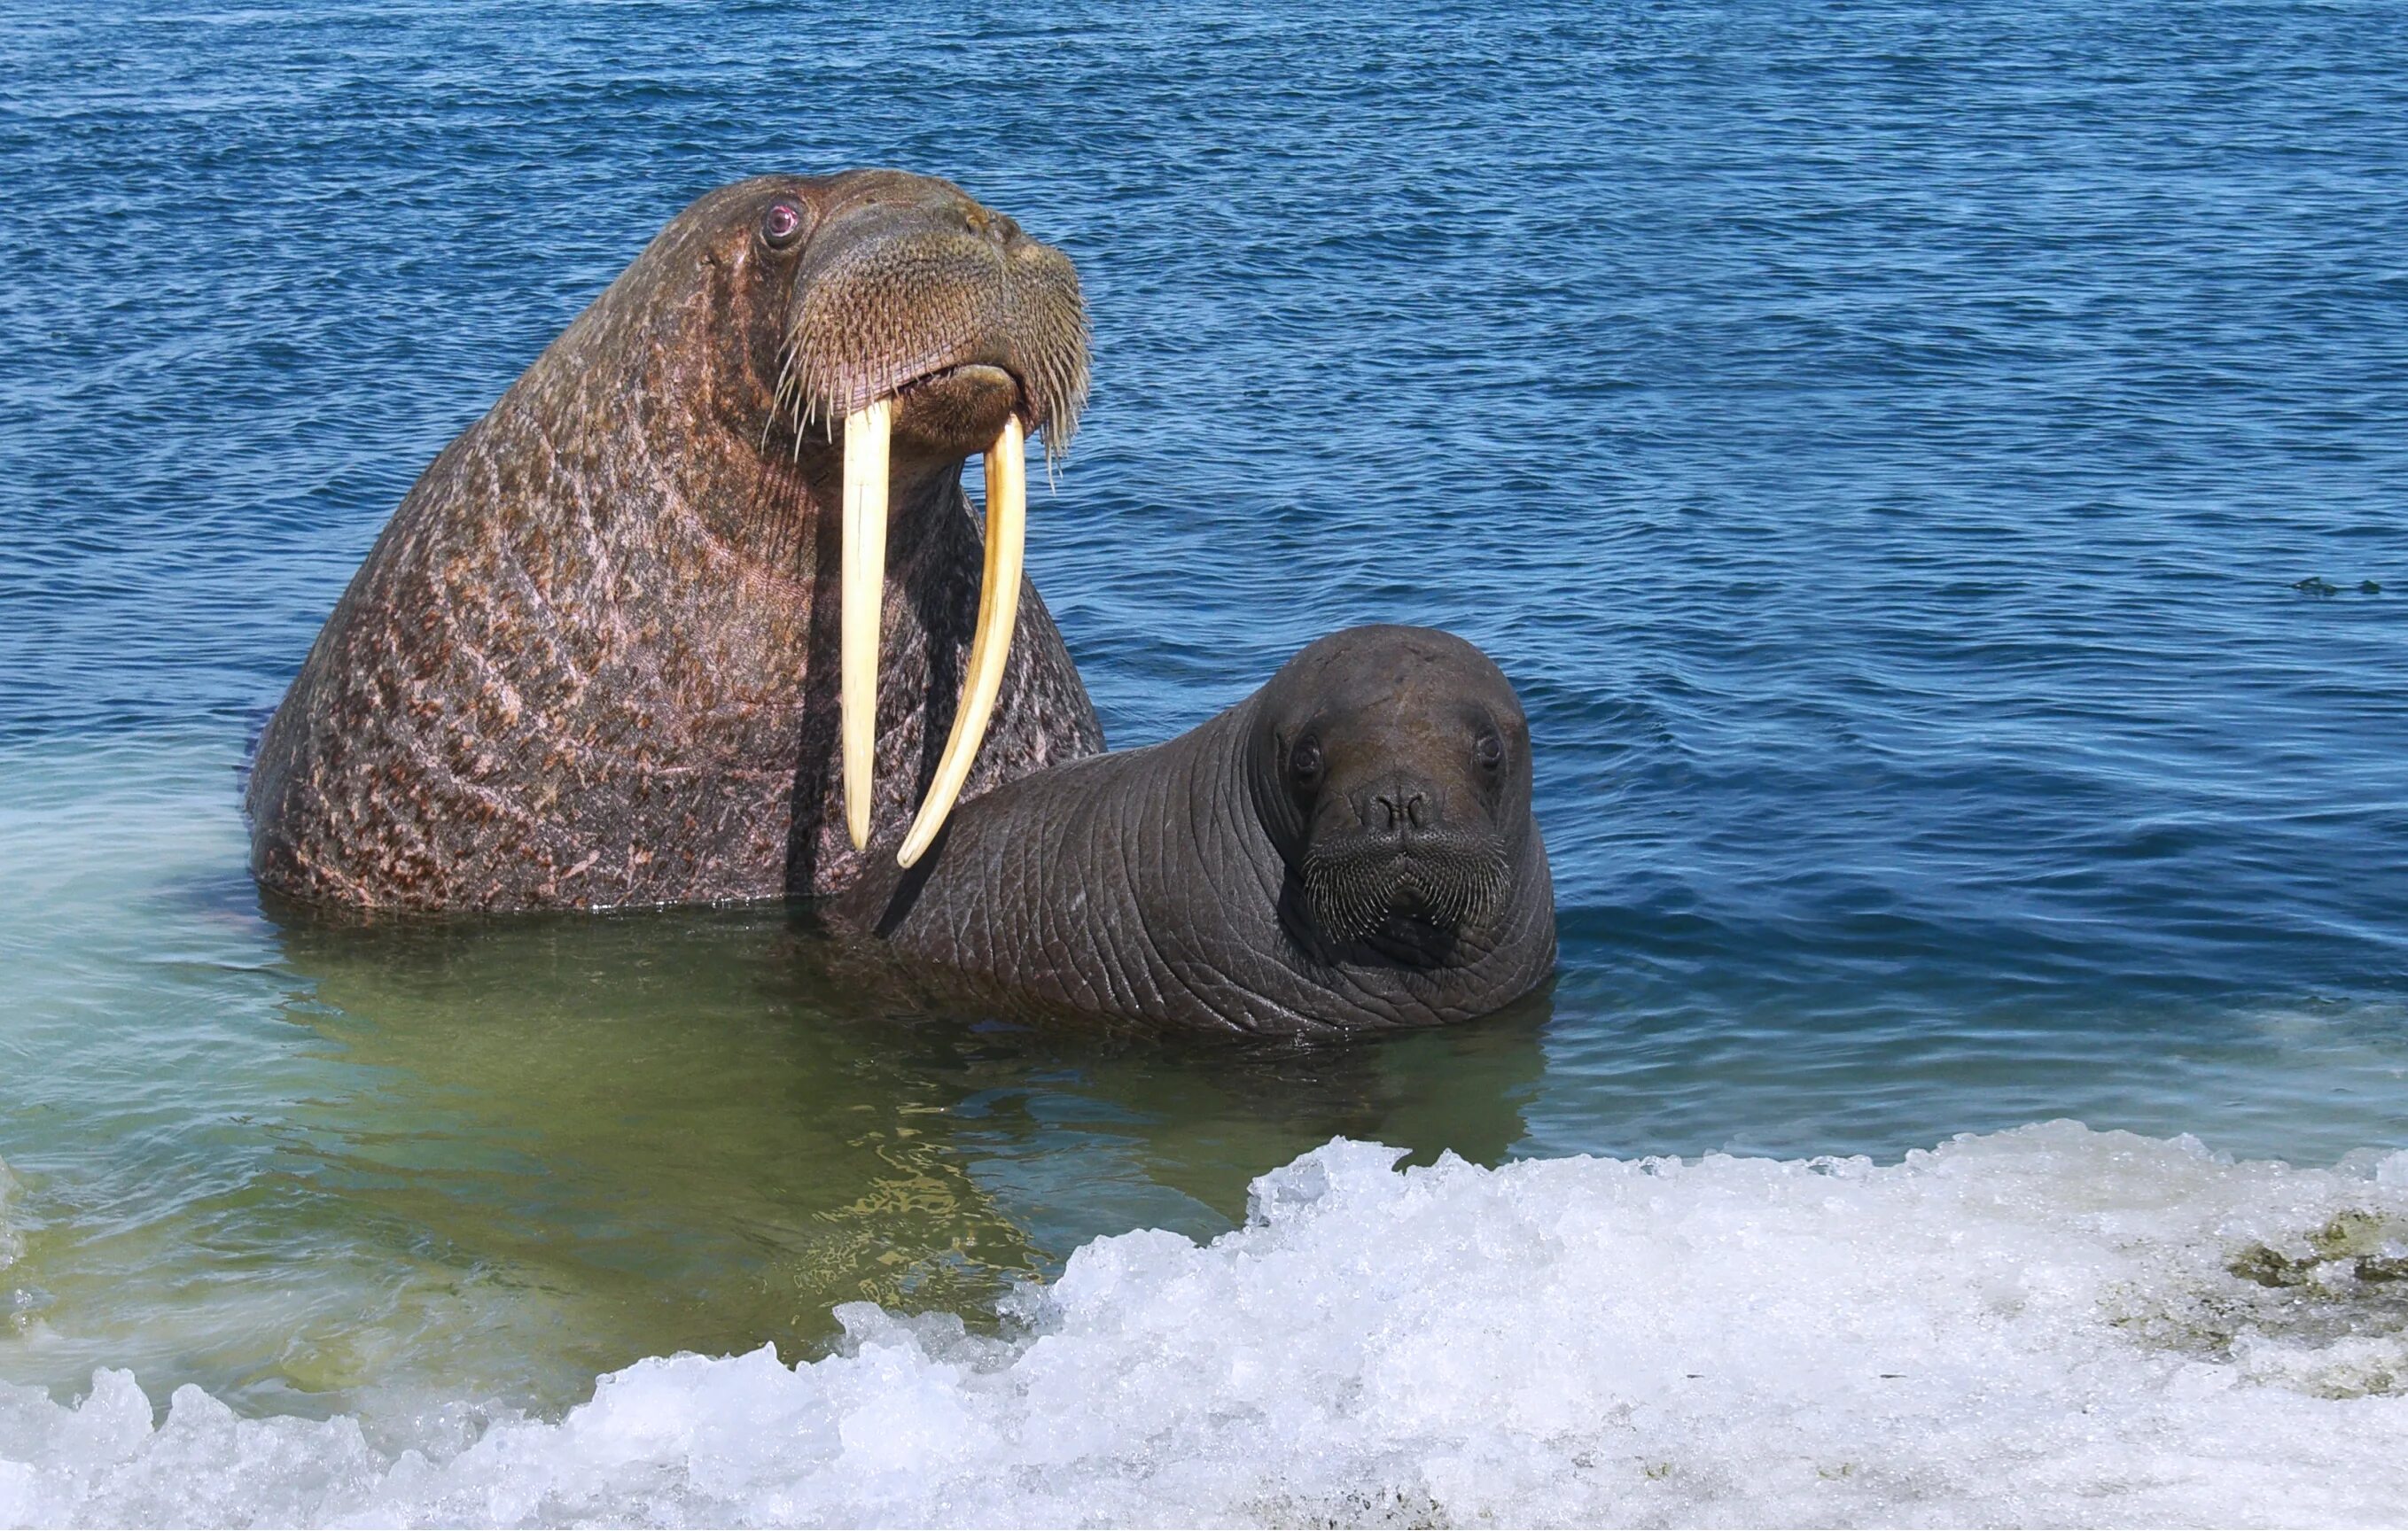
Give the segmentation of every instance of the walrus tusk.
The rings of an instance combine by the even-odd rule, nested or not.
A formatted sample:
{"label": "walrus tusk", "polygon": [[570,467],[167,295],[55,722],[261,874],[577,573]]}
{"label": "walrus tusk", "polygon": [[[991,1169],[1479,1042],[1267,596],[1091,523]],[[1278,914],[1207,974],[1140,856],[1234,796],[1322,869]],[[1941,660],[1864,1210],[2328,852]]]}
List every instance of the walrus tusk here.
{"label": "walrus tusk", "polygon": [[874,780],[880,639],[882,616],[892,400],[881,399],[846,417],[843,477],[840,615],[840,723],[846,823],[855,849],[866,848],[869,834]]}
{"label": "walrus tusk", "polygon": [[962,696],[936,774],[898,854],[899,865],[909,868],[920,859],[943,826],[975,763],[999,694],[1013,633],[1022,582],[1026,524],[1025,434],[1017,416],[1008,419],[985,457],[987,515],[984,566],[980,609]]}

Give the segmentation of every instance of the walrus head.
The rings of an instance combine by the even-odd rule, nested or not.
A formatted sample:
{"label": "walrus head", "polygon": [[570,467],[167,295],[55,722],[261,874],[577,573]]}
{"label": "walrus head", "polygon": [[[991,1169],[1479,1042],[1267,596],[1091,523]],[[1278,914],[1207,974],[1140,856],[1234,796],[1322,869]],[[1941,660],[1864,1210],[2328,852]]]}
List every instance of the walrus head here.
{"label": "walrus head", "polygon": [[1510,683],[1488,658],[1460,637],[1430,629],[1371,625],[1331,635],[1303,649],[1260,693],[1249,750],[1249,782],[1256,813],[1288,869],[1285,913],[1327,951],[1366,944],[1388,957],[1413,963],[1444,962],[1461,936],[1494,917],[1530,839],[1532,779],[1527,722]]}
{"label": "walrus head", "polygon": [[889,487],[957,475],[968,455],[986,453],[987,534],[981,605],[952,734],[899,858],[910,866],[941,826],[969,774],[999,692],[1018,607],[1025,531],[1025,440],[1040,434],[1053,456],[1068,441],[1088,390],[1088,330],[1078,278],[1068,259],[946,180],[869,169],[822,177],[763,176],[717,190],[689,207],[624,279],[633,313],[667,314],[679,332],[617,343],[621,351],[671,356],[659,383],[714,419],[733,451],[752,454],[826,496],[842,519],[840,729],[846,821],[856,849],[869,837]]}
{"label": "walrus head", "polygon": [[761,339],[776,338],[776,352],[756,357],[764,376],[774,359],[771,434],[789,433],[796,451],[816,425],[832,443],[844,422],[882,403],[890,406],[892,444],[898,452],[954,461],[995,445],[1007,422],[1047,438],[1049,453],[1059,454],[1074,430],[1088,387],[1088,332],[1076,270],[1060,251],[1027,236],[1011,217],[983,207],[949,182],[886,172],[855,172],[821,182],[773,182],[762,191],[755,249],[772,304]]}

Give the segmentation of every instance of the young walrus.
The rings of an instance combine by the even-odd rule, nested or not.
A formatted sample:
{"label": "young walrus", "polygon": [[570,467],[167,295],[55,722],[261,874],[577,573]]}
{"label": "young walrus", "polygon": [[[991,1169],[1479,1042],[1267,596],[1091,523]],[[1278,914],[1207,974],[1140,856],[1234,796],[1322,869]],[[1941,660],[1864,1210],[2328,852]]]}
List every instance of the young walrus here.
{"label": "young walrus", "polygon": [[1013,781],[962,806],[917,867],[875,866],[830,909],[832,921],[1040,1006],[1132,1020],[1267,1033],[1315,1033],[1457,1021],[1493,1011],[1545,981],[1555,965],[1555,933],[1549,866],[1533,813],[1528,727],[1513,689],[1491,661],[1460,637],[1421,628],[1369,625],[1310,644],[1249,699],[1168,743],[1072,762]]}
{"label": "young walrus", "polygon": [[[253,871],[264,887],[303,901],[381,909],[493,909],[710,901],[831,892],[850,883],[874,839],[886,861],[930,837],[958,795],[1103,747],[1093,708],[1042,602],[1021,578],[1026,434],[1066,441],[1087,389],[1087,324],[1071,263],[949,183],[887,170],[762,178],[719,189],[691,205],[415,482],[331,615],[260,743],[250,784]],[[966,458],[984,452],[989,483],[983,540],[959,485]]]}

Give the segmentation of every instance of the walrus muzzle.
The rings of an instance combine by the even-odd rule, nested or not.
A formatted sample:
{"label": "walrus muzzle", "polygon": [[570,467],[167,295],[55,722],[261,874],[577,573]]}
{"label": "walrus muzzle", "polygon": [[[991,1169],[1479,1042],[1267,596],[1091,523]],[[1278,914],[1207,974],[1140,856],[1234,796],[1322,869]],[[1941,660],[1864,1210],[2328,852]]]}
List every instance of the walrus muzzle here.
{"label": "walrus muzzle", "polygon": [[[783,353],[775,406],[796,434],[842,423],[840,729],[846,824],[855,849],[865,848],[870,833],[888,510],[889,452],[898,399],[949,376],[992,368],[1013,386],[1012,408],[985,452],[985,552],[980,607],[958,706],[938,767],[897,855],[901,866],[911,866],[933,842],[968,779],[1001,690],[1019,604],[1026,529],[1025,446],[1029,432],[1042,432],[1050,458],[1062,452],[1087,391],[1088,329],[1075,271],[1059,252],[1025,238],[1010,218],[973,206],[959,231],[913,230],[894,238],[844,240],[831,262],[798,271],[794,322]],[[894,216],[874,207],[855,220]]]}
{"label": "walrus muzzle", "polygon": [[1394,923],[1410,924],[1440,937],[1488,916],[1511,869],[1502,847],[1454,837],[1410,847],[1316,843],[1301,860],[1297,876],[1314,925],[1326,940],[1340,946],[1365,940]]}

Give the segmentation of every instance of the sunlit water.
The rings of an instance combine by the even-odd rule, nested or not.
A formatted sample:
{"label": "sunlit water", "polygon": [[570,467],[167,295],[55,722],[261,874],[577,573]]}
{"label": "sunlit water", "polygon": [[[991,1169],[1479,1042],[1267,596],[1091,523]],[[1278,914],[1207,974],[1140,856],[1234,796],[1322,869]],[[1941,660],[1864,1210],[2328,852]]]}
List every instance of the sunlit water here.
{"label": "sunlit water", "polygon": [[[2408,1491],[2365,1466],[2407,1438],[2408,1339],[2381,1282],[2407,1216],[2408,840],[2408,27],[2384,5],[1525,7],[1517,13],[1114,11],[1049,21],[888,6],[867,19],[767,8],[373,7],[323,14],[25,4],[0,24],[0,1520],[367,1515],[1276,1519],[2119,1518],[2395,1519]],[[1072,252],[1095,309],[1097,395],[1057,492],[1039,498],[1031,562],[1117,744],[1160,738],[1241,695],[1307,638],[1359,619],[1444,624],[1495,653],[1530,705],[1564,944],[1554,993],[1486,1024],[1310,1052],[1104,1037],[924,1011],[831,966],[805,911],[768,909],[333,929],[262,909],[245,876],[236,786],[246,743],[408,481],[687,199],[744,172],[872,163],[945,172]],[[729,1430],[829,1409],[883,1448],[799,1497],[786,1458],[694,1457],[676,1481],[570,1475],[571,1436],[477,1437],[490,1417],[548,1423],[639,1357],[771,1346],[809,1408],[730,1361],[676,1396]],[[1027,1306],[1088,1240],[1145,1227],[1208,1238],[1245,1216],[1248,1183],[1338,1135],[1476,1162],[1733,1152],[1791,1164],[1698,1171],[1641,1217],[1605,1170],[1351,1190],[1284,1286],[1246,1273],[1302,1235],[1272,1220],[1191,1268],[1114,1243],[1079,1256],[1112,1281]],[[1940,1363],[1989,1352],[1974,1310],[2014,1268],[2028,1419],[1995,1420],[2005,1455],[1948,1454],[1870,1382],[1799,1412],[1782,1387],[1665,1394],[1723,1343],[1796,1344],[1802,1376],[1902,1313],[1935,1409],[1987,1395]],[[909,1453],[975,1417],[1005,1439],[1063,1400],[1125,1431],[1080,1449],[1254,1462],[1254,1478],[1035,1481],[1017,1444],[954,1461],[992,1499],[910,1498],[950,1481]],[[366,1456],[310,1436],[325,1481],[260,1472],[183,1499],[174,1452],[217,1439],[197,1401],[163,1438],[95,1367],[126,1367],[155,1402],[194,1382],[247,1419],[359,1417]],[[1349,1241],[1424,1254],[1417,1322],[1481,1336],[1558,1393],[1526,1408],[1404,1346]],[[1663,1325],[1653,1351],[1556,1374],[1530,1360],[1618,1322],[1566,1233],[1481,1222],[1503,1204],[1600,1227]],[[2325,1329],[2268,1319],[2229,1265],[2267,1239],[2303,1262],[2343,1212],[2374,1219]],[[830,1346],[856,1300],[966,1318],[1000,1393],[962,1395],[936,1349]],[[1032,1381],[1028,1333],[1080,1334],[1113,1303],[1185,1303],[1227,1352],[1187,1357],[1134,1318],[1083,1371]],[[1387,1388],[1455,1403],[1317,1464],[1254,1451],[1236,1424],[1312,1433]],[[1291,1334],[1352,1405],[1286,1420],[1260,1390]],[[1965,1198],[1931,1200],[1912,1151],[2068,1116],[2094,1129],[1988,1138],[1932,1170]],[[2083,1467],[2067,1423],[2121,1408],[2139,1455]],[[1698,1274],[1758,1262],[1813,1298],[1752,1306]],[[2129,1465],[2172,1441],[2206,1466],[2180,1493]],[[1220,1409],[1190,1438],[1141,1407],[1186,1390]],[[1861,1198],[1832,1200],[1817,1154],[1870,1155]],[[1315,1325],[1358,1322],[1387,1338],[1314,1352]],[[450,1478],[380,1477],[413,1444]],[[649,1371],[614,1395],[675,1413]],[[1713,1429],[1785,1445],[1715,1458]],[[2326,1180],[2214,1157],[2344,1166]]]}

